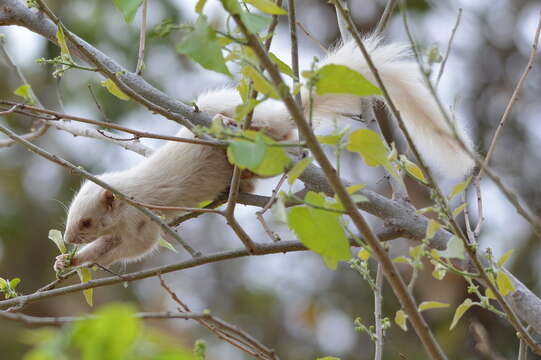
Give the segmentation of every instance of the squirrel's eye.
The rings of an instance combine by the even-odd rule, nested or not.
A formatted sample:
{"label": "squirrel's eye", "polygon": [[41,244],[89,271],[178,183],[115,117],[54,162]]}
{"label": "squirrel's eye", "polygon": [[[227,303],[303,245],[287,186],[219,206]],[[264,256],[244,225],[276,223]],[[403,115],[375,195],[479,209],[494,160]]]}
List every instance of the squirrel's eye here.
{"label": "squirrel's eye", "polygon": [[92,224],[92,220],[90,219],[83,219],[80,224],[81,226],[81,228],[89,228]]}

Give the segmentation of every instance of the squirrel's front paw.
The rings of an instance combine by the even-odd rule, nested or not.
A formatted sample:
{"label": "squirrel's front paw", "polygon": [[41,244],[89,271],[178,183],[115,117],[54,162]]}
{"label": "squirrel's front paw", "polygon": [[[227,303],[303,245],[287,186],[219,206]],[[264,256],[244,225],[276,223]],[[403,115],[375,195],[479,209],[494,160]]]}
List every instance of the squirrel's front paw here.
{"label": "squirrel's front paw", "polygon": [[53,266],[53,268],[55,272],[59,272],[68,269],[72,264],[72,260],[70,254],[62,254],[58,256],[57,255],[55,262]]}

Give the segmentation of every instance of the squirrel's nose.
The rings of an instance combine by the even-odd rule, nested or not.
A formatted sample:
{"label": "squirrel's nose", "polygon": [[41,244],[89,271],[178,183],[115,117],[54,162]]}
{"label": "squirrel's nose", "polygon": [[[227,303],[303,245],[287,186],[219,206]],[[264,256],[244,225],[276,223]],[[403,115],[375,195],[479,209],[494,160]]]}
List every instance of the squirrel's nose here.
{"label": "squirrel's nose", "polygon": [[69,230],[71,229],[66,229],[64,236],[64,242],[72,244],[78,244],[83,242],[81,237],[79,233],[77,231]]}

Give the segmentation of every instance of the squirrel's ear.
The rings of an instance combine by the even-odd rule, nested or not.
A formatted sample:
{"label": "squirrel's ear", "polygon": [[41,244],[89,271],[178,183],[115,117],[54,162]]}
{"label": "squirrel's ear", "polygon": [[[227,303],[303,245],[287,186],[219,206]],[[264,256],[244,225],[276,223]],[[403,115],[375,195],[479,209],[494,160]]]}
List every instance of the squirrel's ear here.
{"label": "squirrel's ear", "polygon": [[101,199],[103,203],[108,209],[112,209],[114,201],[115,201],[115,196],[110,190],[106,190],[102,193],[102,197]]}

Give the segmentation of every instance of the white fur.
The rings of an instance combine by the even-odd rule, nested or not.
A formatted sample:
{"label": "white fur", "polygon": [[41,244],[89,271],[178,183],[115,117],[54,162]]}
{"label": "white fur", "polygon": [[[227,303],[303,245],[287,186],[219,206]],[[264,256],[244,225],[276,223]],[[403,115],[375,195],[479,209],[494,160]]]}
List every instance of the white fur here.
{"label": "white fur", "polygon": [[[378,36],[370,36],[365,39],[364,43],[392,100],[401,114],[408,131],[424,159],[428,160],[431,166],[435,168],[449,178],[460,178],[469,172],[475,164],[453,136],[452,131],[439,109],[436,102],[425,85],[417,65],[414,61],[406,59],[409,54],[407,46],[403,44],[382,44]],[[315,120],[324,121],[335,116],[340,113],[361,113],[361,103],[358,96],[337,94],[316,97],[314,101]],[[328,64],[335,64],[348,66],[360,73],[371,82],[377,85],[374,77],[355,42],[350,41],[333,51],[322,61],[321,66]],[[460,125],[456,124],[458,134],[468,148],[472,148],[471,140]],[[307,95],[305,90],[302,96],[306,99]]]}
{"label": "white fur", "polygon": [[[156,205],[192,207],[205,200],[211,200],[227,189],[232,173],[232,166],[228,163],[225,152],[219,148],[175,142],[169,142],[138,165],[125,171],[104,174],[99,177],[118,190],[140,202]],[[450,177],[461,177],[473,167],[474,163],[458,145],[432,97],[422,81],[416,64],[403,58],[407,55],[406,46],[397,44],[382,45],[377,37],[369,37],[364,41],[389,93],[402,115],[409,131],[424,157],[435,167]],[[120,260],[137,260],[154,250],[160,236],[160,228],[136,209],[121,200],[114,200],[112,206],[107,207],[103,200],[106,191],[93,183],[86,181],[70,205],[65,236],[66,241],[76,243],[89,243],[76,254],[74,264],[93,262],[108,265]],[[257,106],[254,113],[253,126],[264,131],[277,140],[285,139],[293,132],[294,126],[283,103],[269,99]],[[336,94],[315,97],[313,107],[315,121],[331,121],[342,113],[361,113],[361,102],[359,96]],[[235,107],[243,103],[235,88],[223,88],[201,94],[196,101],[199,108],[212,116],[219,114],[233,118]],[[320,65],[331,63],[345,65],[361,73],[371,82],[376,83],[362,55],[353,42],[349,42],[331,52]],[[80,225],[84,219],[92,219],[92,226],[85,230]],[[471,142],[463,131],[459,129],[460,137],[471,147]],[[54,266],[61,268],[67,265],[61,256]],[[189,130],[180,130],[178,137],[191,137]],[[307,90],[303,90],[303,102],[307,104]],[[175,212],[168,212],[166,216],[174,216]]]}

